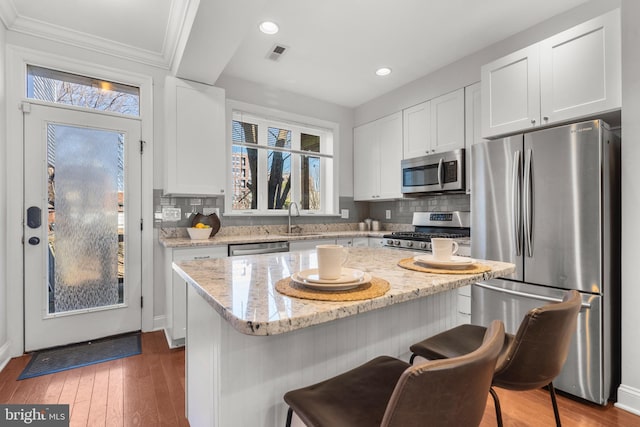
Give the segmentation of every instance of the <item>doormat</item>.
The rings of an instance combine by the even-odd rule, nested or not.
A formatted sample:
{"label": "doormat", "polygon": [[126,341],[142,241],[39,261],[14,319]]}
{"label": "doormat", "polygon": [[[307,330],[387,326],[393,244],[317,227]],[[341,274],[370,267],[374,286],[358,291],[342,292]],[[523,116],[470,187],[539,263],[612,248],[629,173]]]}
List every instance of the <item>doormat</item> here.
{"label": "doormat", "polygon": [[30,361],[18,378],[20,380],[54,373],[71,369],[131,356],[141,353],[141,340],[140,333],[135,333],[94,341],[76,344],[40,351],[34,352]]}

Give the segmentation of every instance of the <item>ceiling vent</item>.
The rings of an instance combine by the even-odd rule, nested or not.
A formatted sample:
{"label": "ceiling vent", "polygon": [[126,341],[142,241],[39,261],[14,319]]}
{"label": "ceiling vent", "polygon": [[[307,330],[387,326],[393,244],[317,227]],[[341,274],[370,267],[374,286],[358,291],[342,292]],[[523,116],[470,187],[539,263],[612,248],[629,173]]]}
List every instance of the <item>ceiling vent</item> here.
{"label": "ceiling vent", "polygon": [[272,47],[267,56],[267,59],[269,59],[273,61],[279,61],[281,58],[289,48],[285,46],[277,44]]}

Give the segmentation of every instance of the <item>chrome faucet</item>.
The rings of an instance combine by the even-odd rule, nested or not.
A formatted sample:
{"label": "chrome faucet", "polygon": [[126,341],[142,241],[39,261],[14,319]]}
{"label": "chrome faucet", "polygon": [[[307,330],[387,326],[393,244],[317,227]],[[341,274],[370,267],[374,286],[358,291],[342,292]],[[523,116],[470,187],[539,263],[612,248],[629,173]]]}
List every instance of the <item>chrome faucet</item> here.
{"label": "chrome faucet", "polygon": [[291,202],[288,207],[288,233],[291,234],[292,232],[292,225],[291,220],[292,214],[291,216],[292,210],[292,206],[295,206],[296,212],[296,216],[299,216],[300,214],[298,207],[298,206],[295,202]]}

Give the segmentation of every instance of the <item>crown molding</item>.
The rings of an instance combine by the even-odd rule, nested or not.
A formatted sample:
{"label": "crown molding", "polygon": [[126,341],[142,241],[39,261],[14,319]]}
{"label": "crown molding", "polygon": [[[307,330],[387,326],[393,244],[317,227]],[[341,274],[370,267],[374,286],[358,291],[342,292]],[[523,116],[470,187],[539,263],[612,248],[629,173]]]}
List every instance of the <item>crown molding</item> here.
{"label": "crown molding", "polygon": [[6,28],[8,29],[12,26],[16,19],[18,14],[17,13],[13,0],[0,0],[0,19]]}
{"label": "crown molding", "polygon": [[199,4],[199,0],[172,0],[161,52],[140,48],[49,23],[23,16],[17,13],[13,0],[0,0],[0,18],[8,30],[57,42],[121,58],[164,69],[169,69],[176,54],[179,40],[188,36],[191,26],[186,20],[187,14],[195,14]]}

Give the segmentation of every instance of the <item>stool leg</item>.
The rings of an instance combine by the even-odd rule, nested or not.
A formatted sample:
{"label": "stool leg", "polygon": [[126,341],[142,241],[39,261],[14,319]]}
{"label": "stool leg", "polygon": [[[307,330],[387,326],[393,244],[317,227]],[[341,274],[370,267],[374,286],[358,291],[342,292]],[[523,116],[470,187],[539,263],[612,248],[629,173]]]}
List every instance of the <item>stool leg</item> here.
{"label": "stool leg", "polygon": [[501,413],[501,409],[499,399],[497,394],[493,388],[494,387],[490,387],[490,394],[492,395],[494,402],[496,414],[497,423],[498,427],[503,427],[503,423]]}
{"label": "stool leg", "polygon": [[556,424],[557,427],[561,427],[561,422],[558,408],[556,399],[556,395],[554,387],[552,382],[550,382],[547,387],[548,387],[553,407]]}
{"label": "stool leg", "polygon": [[293,412],[290,406],[288,409],[286,421],[286,427],[291,427],[292,418],[292,414]]}

